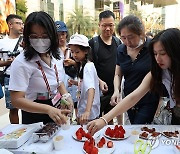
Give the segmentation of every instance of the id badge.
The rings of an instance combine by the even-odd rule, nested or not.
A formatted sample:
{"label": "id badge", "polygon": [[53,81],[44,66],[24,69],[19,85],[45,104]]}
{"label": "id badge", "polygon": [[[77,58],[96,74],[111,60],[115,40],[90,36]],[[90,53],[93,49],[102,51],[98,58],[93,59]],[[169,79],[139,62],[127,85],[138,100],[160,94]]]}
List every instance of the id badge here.
{"label": "id badge", "polygon": [[37,93],[37,98],[35,99],[40,100],[48,100],[49,98],[49,93],[47,92],[43,93]]}
{"label": "id badge", "polygon": [[59,108],[60,108],[61,103],[61,99],[62,97],[60,93],[57,93],[52,100],[52,103],[54,107]]}

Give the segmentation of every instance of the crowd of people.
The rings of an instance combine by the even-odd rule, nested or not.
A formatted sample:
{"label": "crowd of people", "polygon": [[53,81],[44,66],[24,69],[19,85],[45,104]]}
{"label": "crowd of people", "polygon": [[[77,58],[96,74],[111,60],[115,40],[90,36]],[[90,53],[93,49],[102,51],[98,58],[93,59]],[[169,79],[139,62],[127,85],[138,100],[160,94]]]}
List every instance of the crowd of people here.
{"label": "crowd of people", "polygon": [[[43,123],[54,122],[60,125],[66,123],[67,117],[75,111],[77,124],[87,124],[87,128],[91,134],[93,134],[108,124],[113,124],[113,118],[117,117],[119,124],[122,124],[122,114],[127,112],[131,124],[151,124],[163,96],[169,97],[170,107],[172,114],[172,119],[171,124],[180,124],[180,83],[179,79],[180,55],[178,51],[180,47],[180,30],[176,28],[171,28],[161,31],[157,35],[150,37],[145,34],[145,28],[141,20],[136,15],[129,15],[123,18],[119,23],[117,29],[120,38],[115,36],[115,14],[107,9],[99,14],[99,35],[89,39],[85,35],[79,34],[75,34],[69,37],[68,29],[63,21],[54,21],[48,13],[42,11],[30,13],[23,24],[21,17],[17,15],[12,14],[7,17],[7,22],[9,29],[9,35],[0,40],[0,51],[1,55],[0,66],[5,68],[5,78],[4,83],[6,106],[10,110],[9,117],[11,123],[19,123],[18,108],[22,110],[22,124],[29,124],[42,121]],[[57,105],[61,99],[66,99],[66,105]],[[55,104],[54,101],[58,96],[58,100]]]}

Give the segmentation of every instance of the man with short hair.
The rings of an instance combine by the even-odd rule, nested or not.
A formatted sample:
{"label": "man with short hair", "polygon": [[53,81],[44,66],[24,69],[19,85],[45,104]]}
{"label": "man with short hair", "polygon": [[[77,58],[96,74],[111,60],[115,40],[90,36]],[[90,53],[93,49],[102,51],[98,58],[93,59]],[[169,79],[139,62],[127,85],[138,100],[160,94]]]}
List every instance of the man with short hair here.
{"label": "man with short hair", "polygon": [[[110,100],[112,95],[114,91],[114,88],[113,83],[115,70],[117,49],[118,45],[122,43],[120,41],[117,37],[113,36],[115,31],[115,17],[114,13],[109,10],[107,10],[102,12],[99,15],[99,28],[101,32],[102,33],[98,36],[93,38],[89,41],[89,43],[92,49],[92,55],[93,59],[97,72],[100,82],[100,90],[101,88],[103,94],[100,99],[101,99],[101,107],[100,115],[101,117],[103,113],[105,114],[111,110],[114,107],[110,105]],[[98,45],[98,50],[97,48]]]}
{"label": "man with short hair", "polygon": [[4,39],[1,39],[0,42],[0,53],[2,53],[0,58],[1,58],[0,62],[0,66],[3,67],[7,68],[5,73],[5,77],[4,84],[5,94],[6,108],[10,109],[9,116],[10,122],[14,124],[15,124],[19,123],[18,110],[18,109],[13,107],[10,100],[10,93],[8,89],[9,85],[10,73],[10,66],[15,57],[17,56],[19,52],[23,50],[21,47],[19,47],[20,40],[23,38],[19,36],[22,34],[24,25],[21,17],[17,15],[13,14],[9,14],[11,15],[7,16],[6,21],[8,25],[9,29],[9,35],[4,37]]}

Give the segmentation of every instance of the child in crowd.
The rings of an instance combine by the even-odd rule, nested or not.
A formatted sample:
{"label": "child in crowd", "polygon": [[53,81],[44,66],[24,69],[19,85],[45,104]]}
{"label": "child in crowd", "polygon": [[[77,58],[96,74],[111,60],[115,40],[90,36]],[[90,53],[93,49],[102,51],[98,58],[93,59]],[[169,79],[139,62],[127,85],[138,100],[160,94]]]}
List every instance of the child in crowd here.
{"label": "child in crowd", "polygon": [[78,119],[78,124],[85,124],[89,121],[90,121],[99,117],[100,111],[100,105],[99,86],[99,82],[96,70],[93,62],[90,61],[92,61],[90,51],[91,53],[90,45],[89,47],[88,39],[86,36],[78,34],[74,34],[76,35],[71,36],[69,43],[68,43],[71,50],[72,55],[78,65],[78,82],[72,81],[71,79],[71,84],[76,84],[78,85],[78,89],[77,93],[78,103],[77,107],[78,111],[77,115]]}

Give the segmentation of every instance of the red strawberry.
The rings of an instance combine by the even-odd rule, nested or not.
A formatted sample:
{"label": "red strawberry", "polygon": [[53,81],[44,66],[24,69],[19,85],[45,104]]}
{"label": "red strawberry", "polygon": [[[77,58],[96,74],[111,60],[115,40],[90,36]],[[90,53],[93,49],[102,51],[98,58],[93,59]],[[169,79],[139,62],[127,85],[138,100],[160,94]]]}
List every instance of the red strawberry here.
{"label": "red strawberry", "polygon": [[119,138],[124,138],[124,133],[120,131],[119,134]]}
{"label": "red strawberry", "polygon": [[119,129],[117,124],[116,126],[115,124],[114,130],[118,130]]}
{"label": "red strawberry", "polygon": [[121,129],[121,133],[122,131],[124,135],[125,134],[125,130],[123,129]]}
{"label": "red strawberry", "polygon": [[109,134],[109,135],[112,139],[114,136],[114,130],[112,129]]}
{"label": "red strawberry", "polygon": [[78,135],[80,133],[79,129],[78,129],[75,134],[76,134],[77,137],[77,133]]}
{"label": "red strawberry", "polygon": [[99,141],[97,144],[98,149],[99,148],[102,148],[104,144],[102,143],[104,142]]}
{"label": "red strawberry", "polygon": [[81,133],[84,138],[86,133],[84,130],[81,130]]}
{"label": "red strawberry", "polygon": [[109,136],[111,129],[112,128],[108,127],[105,132],[106,135]]}
{"label": "red strawberry", "polygon": [[90,133],[85,133],[85,135],[84,135],[87,139],[91,139],[92,137]]}
{"label": "red strawberry", "polygon": [[119,127],[119,130],[122,130],[123,128],[123,126],[121,124]]}
{"label": "red strawberry", "polygon": [[103,136],[100,140],[104,145],[105,143],[106,142],[104,137]]}
{"label": "red strawberry", "polygon": [[91,143],[94,147],[95,144],[95,141],[93,137],[90,139],[90,145]]}
{"label": "red strawberry", "polygon": [[98,154],[98,148],[94,147],[93,146],[93,150],[92,148],[91,154]]}
{"label": "red strawberry", "polygon": [[83,128],[81,127],[78,129],[81,133],[83,130]]}
{"label": "red strawberry", "polygon": [[118,131],[116,131],[114,135],[115,138],[120,138],[120,132]]}
{"label": "red strawberry", "polygon": [[87,146],[86,148],[86,152],[89,154],[91,153],[92,149],[92,147],[91,146]]}
{"label": "red strawberry", "polygon": [[113,146],[113,142],[112,141],[108,141],[107,143],[107,147],[110,148],[114,147]]}
{"label": "red strawberry", "polygon": [[82,135],[83,134],[79,133],[77,135],[77,140],[82,140]]}
{"label": "red strawberry", "polygon": [[87,139],[84,143],[84,146],[88,146],[90,143]]}

